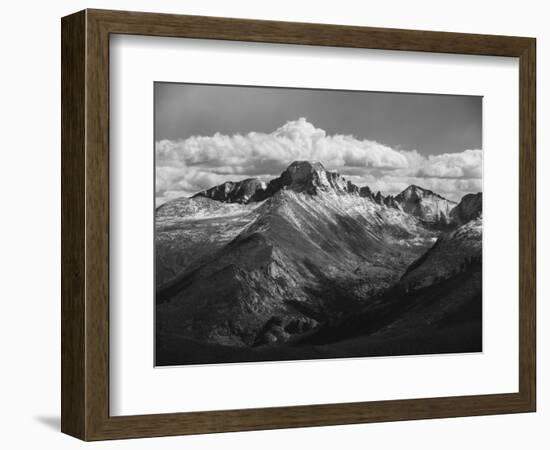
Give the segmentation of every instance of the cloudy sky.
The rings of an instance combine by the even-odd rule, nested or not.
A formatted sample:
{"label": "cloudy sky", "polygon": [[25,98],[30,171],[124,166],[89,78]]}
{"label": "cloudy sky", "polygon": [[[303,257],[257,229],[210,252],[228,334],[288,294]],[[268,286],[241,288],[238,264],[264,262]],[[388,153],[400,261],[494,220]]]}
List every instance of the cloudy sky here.
{"label": "cloudy sky", "polygon": [[155,124],[156,198],[157,206],[173,198],[190,195],[223,182],[255,177],[267,180],[278,176],[292,161],[305,159],[321,161],[327,169],[337,171],[360,186],[367,185],[386,194],[396,194],[411,184],[418,184],[457,202],[465,193],[481,191],[482,161],[482,97],[461,96],[246,87],[166,83],[155,83]]}

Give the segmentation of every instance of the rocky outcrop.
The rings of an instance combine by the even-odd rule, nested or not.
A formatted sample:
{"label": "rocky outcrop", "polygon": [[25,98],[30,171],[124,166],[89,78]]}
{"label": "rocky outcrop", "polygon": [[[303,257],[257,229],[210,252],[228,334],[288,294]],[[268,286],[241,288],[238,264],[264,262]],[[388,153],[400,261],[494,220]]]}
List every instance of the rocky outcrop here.
{"label": "rocky outcrop", "polygon": [[193,197],[205,197],[222,202],[233,203],[246,203],[263,200],[265,197],[266,184],[255,177],[237,182],[233,182],[229,181],[222,184],[200,192]]}
{"label": "rocky outcrop", "polygon": [[451,218],[450,214],[452,209],[456,206],[456,202],[451,201],[431,191],[415,185],[411,185],[394,197],[395,202],[406,212],[415,216],[427,223],[438,224],[446,224],[450,222]]}
{"label": "rocky outcrop", "polygon": [[374,195],[369,186],[364,186],[360,188],[358,193],[360,197],[363,197],[368,198],[372,200],[374,199]]}
{"label": "rocky outcrop", "polygon": [[267,198],[284,189],[288,189],[300,193],[315,195],[321,192],[328,192],[338,194],[358,194],[359,188],[336,172],[327,171],[320,162],[300,161],[295,161],[282,173],[280,177],[270,181],[265,192]]}
{"label": "rocky outcrop", "polygon": [[478,193],[474,194],[468,194],[464,196],[456,207],[452,209],[450,215],[452,222],[459,226],[468,222],[481,216],[482,212],[482,193]]}
{"label": "rocky outcrop", "polygon": [[482,220],[479,215],[476,219],[472,220],[450,232],[444,233],[428,251],[411,265],[400,280],[400,284],[413,288],[419,288],[428,286],[446,279],[463,271],[473,264],[481,265],[482,249]]}

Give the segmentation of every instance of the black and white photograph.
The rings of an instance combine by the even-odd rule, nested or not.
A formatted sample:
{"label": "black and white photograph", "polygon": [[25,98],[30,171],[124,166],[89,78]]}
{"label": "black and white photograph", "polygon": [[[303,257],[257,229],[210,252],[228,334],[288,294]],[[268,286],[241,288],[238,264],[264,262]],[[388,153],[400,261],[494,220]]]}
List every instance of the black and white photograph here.
{"label": "black and white photograph", "polygon": [[550,89],[550,69],[550,31],[546,3],[529,0],[507,7],[495,0],[463,2],[455,9],[434,1],[356,2],[209,0],[137,2],[119,0],[53,1],[5,2],[2,12],[2,193],[2,373],[0,449],[83,450],[89,441],[91,450],[365,450],[365,446],[393,450],[548,450],[550,415],[550,306],[550,207],[550,152],[538,149],[550,147]]}
{"label": "black and white photograph", "polygon": [[482,97],[418,93],[401,93],[156,82],[154,86],[155,286],[155,362],[157,366],[482,352]]}

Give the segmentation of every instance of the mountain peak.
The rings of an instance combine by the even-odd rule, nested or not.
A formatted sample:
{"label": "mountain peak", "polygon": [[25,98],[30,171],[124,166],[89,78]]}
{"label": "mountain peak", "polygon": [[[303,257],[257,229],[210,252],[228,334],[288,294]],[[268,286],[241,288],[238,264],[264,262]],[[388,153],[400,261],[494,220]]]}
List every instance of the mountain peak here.
{"label": "mountain peak", "polygon": [[219,185],[195,194],[193,197],[207,197],[219,201],[233,203],[248,203],[248,202],[262,199],[263,193],[267,187],[265,182],[263,182],[257,178],[249,178],[244,180],[236,182],[227,181]]}
{"label": "mountain peak", "polygon": [[[443,200],[449,201],[437,193],[414,184],[411,184],[394,198],[398,199],[405,200],[426,198],[433,197]],[[455,203],[454,201],[450,203]]]}
{"label": "mountain peak", "polygon": [[302,160],[300,161],[295,161],[288,166],[281,176],[284,177],[286,173],[286,175],[291,178],[293,183],[300,183],[306,181],[306,182],[311,181],[313,178],[322,179],[324,174],[325,176],[326,170],[321,162],[313,161]]}
{"label": "mountain peak", "polygon": [[474,194],[467,194],[463,196],[460,202],[451,212],[451,218],[456,224],[461,225],[466,223],[481,216],[482,212],[482,193],[481,192]]}
{"label": "mountain peak", "polygon": [[283,188],[290,189],[299,192],[304,192],[310,194],[316,194],[320,191],[333,191],[339,193],[358,192],[358,188],[336,172],[331,172],[326,170],[322,163],[315,161],[300,160],[292,162],[278,179],[272,180],[268,187],[268,191],[276,191]]}
{"label": "mountain peak", "polygon": [[325,170],[325,168],[321,162],[317,161],[300,160],[296,160],[290,164],[286,170],[293,169],[300,169],[304,170],[305,169],[321,171],[319,170]]}
{"label": "mountain peak", "polygon": [[448,200],[432,191],[413,184],[394,197],[394,200],[401,205],[402,209],[406,212],[413,215],[426,222],[441,224],[447,224],[450,219],[450,212],[456,204],[455,202]]}
{"label": "mountain peak", "polygon": [[411,184],[404,190],[407,191],[428,191],[428,190],[417,185],[413,184]]}
{"label": "mountain peak", "polygon": [[426,189],[414,184],[411,184],[405,189],[401,192],[401,194],[406,193],[414,193],[412,192],[419,193],[425,193],[434,194],[433,192],[427,189]]}

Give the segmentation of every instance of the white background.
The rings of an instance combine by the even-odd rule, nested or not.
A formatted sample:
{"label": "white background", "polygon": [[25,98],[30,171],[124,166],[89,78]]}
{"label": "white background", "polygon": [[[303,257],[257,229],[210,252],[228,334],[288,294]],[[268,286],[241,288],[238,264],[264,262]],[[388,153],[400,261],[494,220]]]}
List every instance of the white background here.
{"label": "white background", "polygon": [[[518,61],[514,58],[505,58],[342,49],[126,36],[111,37],[110,110],[111,231],[110,240],[110,410],[112,415],[126,415],[243,408],[517,392],[518,388],[518,166]],[[483,353],[244,364],[228,364],[163,368],[153,368],[153,214],[154,191],[150,182],[153,174],[153,84],[155,80],[286,86],[448,94],[483,95],[484,288]],[[508,260],[502,261],[502,242],[508,242]],[[506,180],[508,195],[502,196],[502,180]],[[501,211],[510,209],[507,221],[503,221]]]}
{"label": "white background", "polygon": [[[550,318],[545,298],[549,296],[550,282],[544,276],[550,270],[548,233],[550,216],[542,207],[548,204],[550,158],[545,150],[550,146],[550,134],[544,126],[550,119],[550,91],[545,80],[550,76],[550,31],[547,26],[548,11],[544,11],[544,2],[464,1],[451,5],[425,1],[389,1],[382,4],[341,0],[337,2],[293,1],[262,2],[190,0],[186,1],[76,1],[22,2],[5,4],[0,19],[2,62],[0,97],[2,142],[1,189],[4,214],[0,223],[1,274],[0,297],[4,306],[1,317],[2,367],[0,388],[2,433],[0,439],[4,448],[77,448],[86,445],[59,433],[59,352],[60,172],[60,120],[59,17],[85,7],[148,10],[167,12],[423,29],[536,36],[538,40],[538,109],[539,237],[538,329],[539,411],[533,414],[454,419],[227,434],[211,436],[181,437],[87,444],[99,448],[292,448],[301,447],[334,448],[363,448],[367,446],[390,448],[454,449],[473,448],[547,448],[550,438],[547,425],[550,420],[550,392],[547,388],[550,332],[544,326]],[[501,191],[507,195],[505,183]]]}

